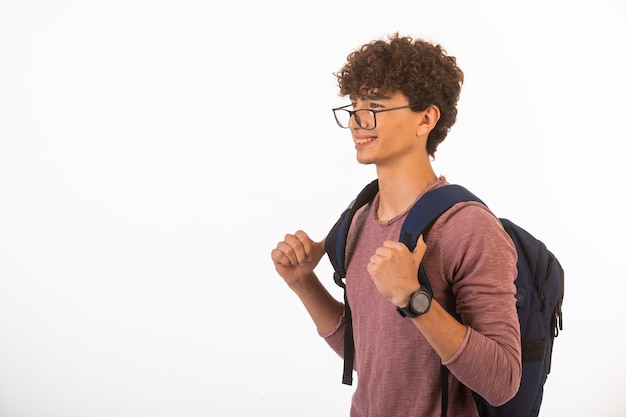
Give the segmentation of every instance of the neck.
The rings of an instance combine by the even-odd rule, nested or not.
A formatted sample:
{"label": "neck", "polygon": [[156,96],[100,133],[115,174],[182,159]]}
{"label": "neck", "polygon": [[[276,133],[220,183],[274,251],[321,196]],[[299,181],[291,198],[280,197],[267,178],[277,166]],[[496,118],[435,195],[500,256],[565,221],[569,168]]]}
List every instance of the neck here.
{"label": "neck", "polygon": [[377,167],[377,172],[379,183],[379,190],[380,200],[377,215],[378,219],[383,221],[391,219],[397,216],[406,210],[424,190],[438,178],[431,166],[430,161],[425,164],[416,164],[409,167],[392,167],[392,169],[386,169],[383,167]]}

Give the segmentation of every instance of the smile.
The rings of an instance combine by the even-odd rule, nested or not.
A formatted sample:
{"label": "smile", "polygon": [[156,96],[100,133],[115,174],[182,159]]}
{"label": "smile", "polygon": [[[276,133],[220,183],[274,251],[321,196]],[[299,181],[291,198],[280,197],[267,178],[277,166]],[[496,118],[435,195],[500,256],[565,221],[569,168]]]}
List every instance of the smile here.
{"label": "smile", "polygon": [[365,144],[373,141],[377,138],[375,137],[369,137],[365,138],[356,138],[354,139],[356,144]]}

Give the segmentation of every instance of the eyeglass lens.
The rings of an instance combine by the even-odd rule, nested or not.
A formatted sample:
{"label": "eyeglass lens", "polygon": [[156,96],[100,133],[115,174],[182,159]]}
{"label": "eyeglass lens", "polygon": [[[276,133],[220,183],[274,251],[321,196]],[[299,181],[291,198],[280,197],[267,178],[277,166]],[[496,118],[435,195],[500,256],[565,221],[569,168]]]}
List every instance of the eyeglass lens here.
{"label": "eyeglass lens", "polygon": [[[355,120],[360,127],[366,129],[370,129],[374,128],[375,124],[374,113],[369,110],[365,109],[361,109],[354,112]],[[345,109],[341,109],[334,112],[340,126],[344,128],[348,128],[351,116],[351,112]]]}

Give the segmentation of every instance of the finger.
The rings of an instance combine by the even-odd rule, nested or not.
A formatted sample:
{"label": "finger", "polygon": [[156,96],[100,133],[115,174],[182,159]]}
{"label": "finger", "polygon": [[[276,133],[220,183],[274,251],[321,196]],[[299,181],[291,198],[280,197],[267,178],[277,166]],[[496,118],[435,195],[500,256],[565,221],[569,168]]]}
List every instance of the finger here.
{"label": "finger", "polygon": [[271,258],[275,265],[291,266],[292,265],[292,261],[290,259],[286,254],[284,250],[281,249],[280,244],[276,248],[272,250],[271,254]]}
{"label": "finger", "polygon": [[310,251],[306,248],[310,248],[310,240],[307,234],[301,231],[297,231],[296,233],[292,235],[290,234],[285,236],[285,244],[289,246],[287,253],[291,260],[295,264],[301,263],[307,261],[309,256],[306,252]]}
{"label": "finger", "polygon": [[311,261],[311,255],[313,243],[308,234],[301,230],[298,230],[294,235],[296,239],[298,239],[300,247],[302,248],[302,251],[297,253],[299,256],[299,260],[304,261]]}
{"label": "finger", "polygon": [[305,258],[306,262],[311,262],[321,257],[325,251],[325,239],[319,242],[316,242],[310,238],[308,234],[300,230],[295,233],[296,238],[300,241],[304,250]]}
{"label": "finger", "polygon": [[284,241],[280,242],[274,250],[273,253],[274,258],[280,262],[285,265],[292,265],[297,264],[297,256],[294,249],[293,244],[289,242],[290,238],[287,234]]}
{"label": "finger", "polygon": [[379,269],[379,265],[375,256],[373,256],[370,260],[370,261],[366,267],[366,269],[369,274],[372,278],[374,278],[379,275],[378,274]]}

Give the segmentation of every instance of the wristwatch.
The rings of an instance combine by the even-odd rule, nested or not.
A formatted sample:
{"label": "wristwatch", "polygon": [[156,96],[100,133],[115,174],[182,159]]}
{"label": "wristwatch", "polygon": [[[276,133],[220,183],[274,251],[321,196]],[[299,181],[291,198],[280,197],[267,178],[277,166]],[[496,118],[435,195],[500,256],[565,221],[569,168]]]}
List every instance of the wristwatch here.
{"label": "wristwatch", "polygon": [[409,298],[408,305],[405,307],[397,307],[397,311],[402,317],[407,318],[414,318],[424,314],[428,312],[430,308],[432,300],[432,296],[430,292],[425,289],[421,288],[420,289],[412,293]]}

